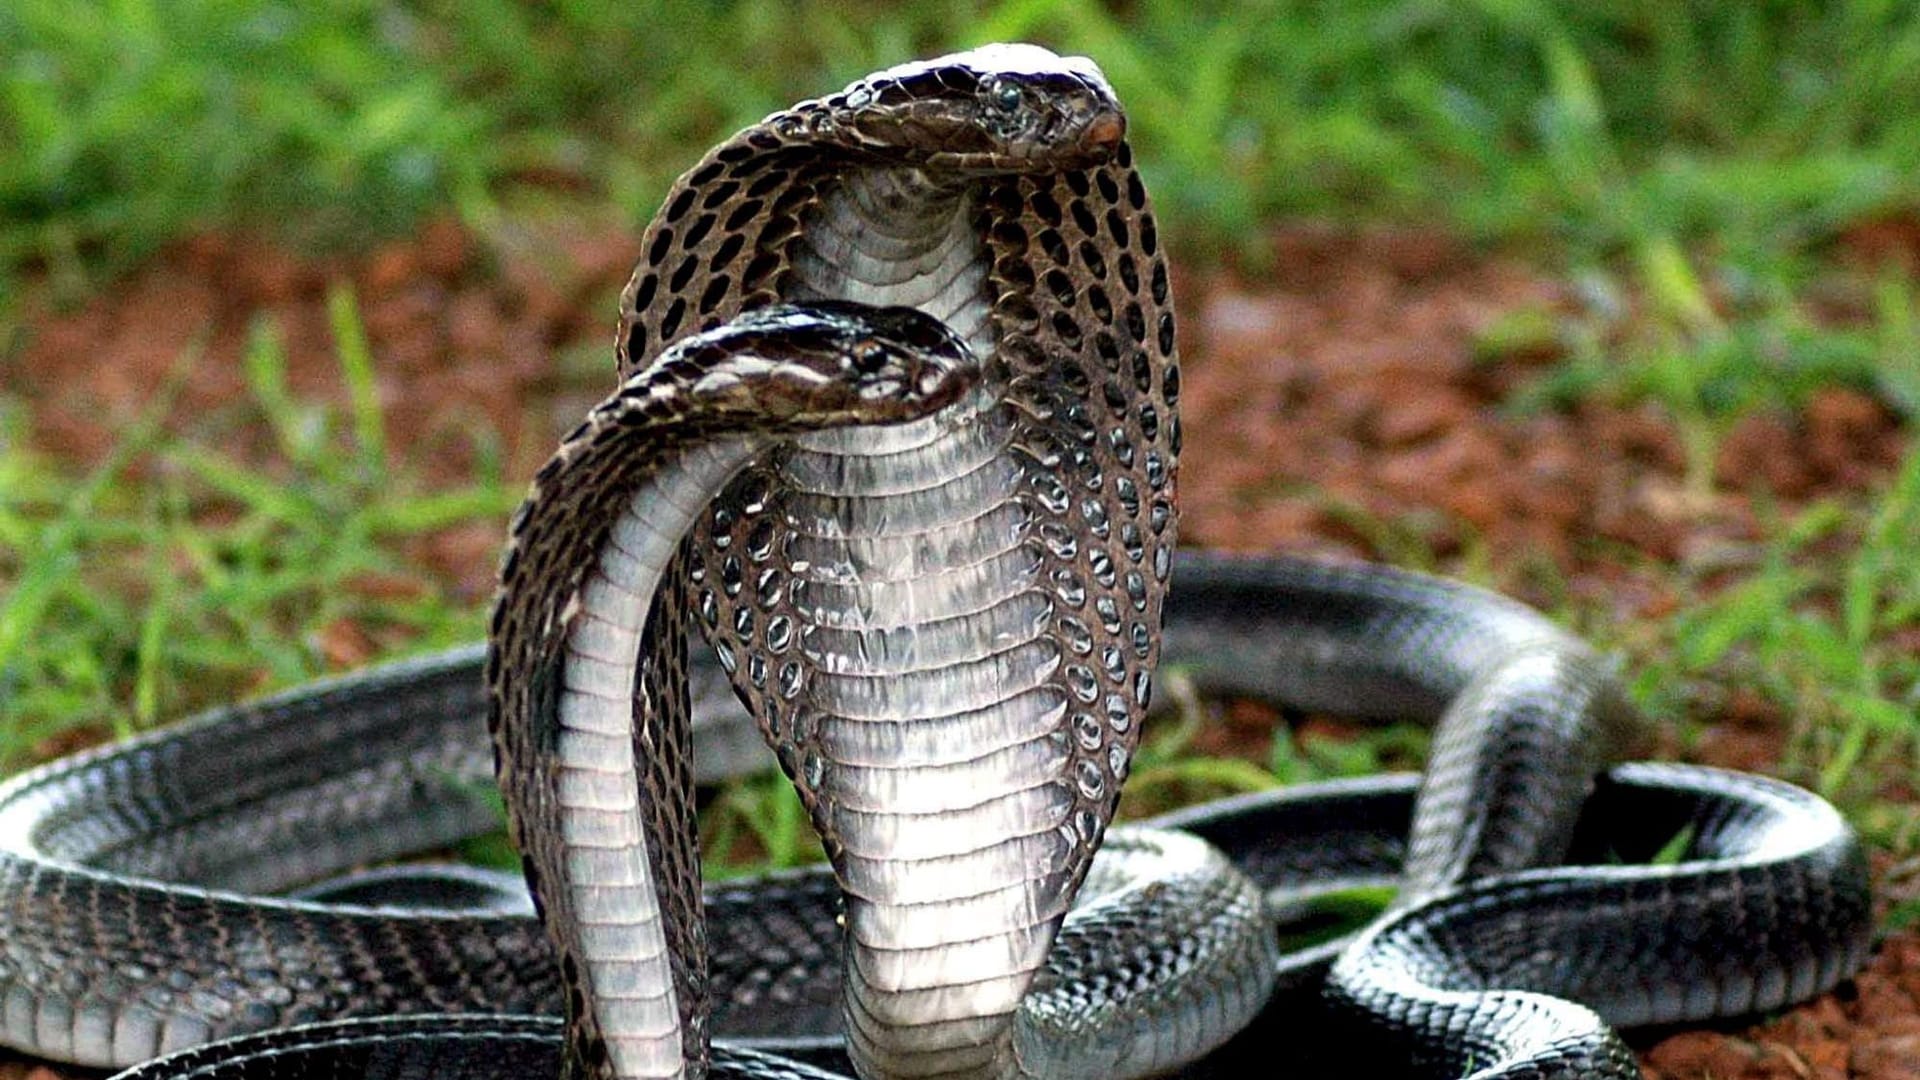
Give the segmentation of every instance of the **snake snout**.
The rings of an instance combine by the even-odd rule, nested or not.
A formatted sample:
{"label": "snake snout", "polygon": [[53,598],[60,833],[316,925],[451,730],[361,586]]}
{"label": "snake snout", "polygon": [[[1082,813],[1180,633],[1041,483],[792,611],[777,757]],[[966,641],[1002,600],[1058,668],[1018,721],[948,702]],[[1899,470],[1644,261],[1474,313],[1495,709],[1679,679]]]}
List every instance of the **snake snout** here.
{"label": "snake snout", "polygon": [[971,355],[939,352],[905,351],[896,354],[887,371],[870,373],[864,377],[859,390],[860,396],[873,405],[892,404],[900,415],[889,419],[909,419],[935,412],[957,401],[979,382],[983,369]]}
{"label": "snake snout", "polygon": [[1124,139],[1126,131],[1125,114],[1118,111],[1104,110],[1095,114],[1086,121],[1080,136],[1079,145],[1082,150],[1102,156],[1112,153]]}

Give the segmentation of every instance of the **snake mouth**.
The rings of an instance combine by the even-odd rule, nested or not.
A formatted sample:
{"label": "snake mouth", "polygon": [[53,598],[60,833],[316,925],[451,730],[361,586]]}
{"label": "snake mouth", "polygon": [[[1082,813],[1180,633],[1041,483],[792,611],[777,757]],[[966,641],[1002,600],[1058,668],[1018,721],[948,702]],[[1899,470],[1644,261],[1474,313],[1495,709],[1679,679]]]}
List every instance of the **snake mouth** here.
{"label": "snake mouth", "polygon": [[1094,168],[1111,162],[1125,141],[1126,127],[1125,114],[1116,110],[1103,109],[1057,119],[1042,137],[1014,141],[1005,145],[983,150],[945,150],[929,156],[927,168],[985,175],[1002,174],[1050,174],[1069,170]]}

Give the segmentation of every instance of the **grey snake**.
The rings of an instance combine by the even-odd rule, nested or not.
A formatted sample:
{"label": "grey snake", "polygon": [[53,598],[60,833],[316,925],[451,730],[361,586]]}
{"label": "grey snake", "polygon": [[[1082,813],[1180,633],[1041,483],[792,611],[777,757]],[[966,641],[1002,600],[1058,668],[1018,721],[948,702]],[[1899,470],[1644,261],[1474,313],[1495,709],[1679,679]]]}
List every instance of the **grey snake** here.
{"label": "grey snake", "polygon": [[[996,47],[886,71],[757,124],[714,150],[671,190],[622,305],[621,387],[564,445],[516,521],[484,689],[472,651],[339,680],[30,773],[0,790],[0,1037],[54,1057],[117,1065],[224,1035],[346,1016],[566,1010],[569,1023],[456,1021],[469,1039],[430,1037],[428,1021],[378,1021],[250,1037],[271,1070],[430,1076],[506,1060],[597,1076],[699,1071],[710,1026],[832,1058],[812,1037],[837,1028],[866,1076],[1111,1069],[1031,1020],[1035,1000],[1062,1000],[1068,1027],[1107,1009],[1153,1071],[1205,1054],[1258,1009],[1270,983],[1307,985],[1332,962],[1318,1005],[1274,997],[1344,1033],[1342,1056],[1414,1063],[1433,1075],[1635,1076],[1632,1059],[1608,1028],[1765,1010],[1834,985],[1861,961],[1869,922],[1863,854],[1832,808],[1784,784],[1703,769],[1605,765],[1633,724],[1602,662],[1527,608],[1464,587],[1382,569],[1173,554],[1178,379],[1166,267],[1117,105],[1093,65],[1026,47]],[[1170,822],[1214,842],[1277,902],[1313,881],[1406,874],[1399,900],[1353,944],[1275,963],[1267,936],[1201,949],[1219,923],[1196,902],[1140,903],[1078,922],[1067,913],[1104,837],[1123,852],[1135,841],[1106,829],[1138,739],[1155,662],[1190,664],[1202,686],[1344,713],[1439,720],[1440,735],[1416,813],[1409,784],[1388,781],[1245,800],[1176,815]],[[836,871],[709,891],[703,918],[691,842],[689,682],[731,682],[802,794]],[[557,965],[532,920],[244,899],[485,828],[480,712],[488,713],[530,883],[560,936]],[[1555,867],[1607,851],[1643,858],[1684,827],[1692,832],[1679,864]],[[132,1075],[241,1075],[195,1050]],[[1206,876],[1188,885],[1245,920],[1245,890]],[[797,1067],[726,1049],[714,1068],[770,1076]],[[686,627],[712,642],[722,673],[689,676]]]}

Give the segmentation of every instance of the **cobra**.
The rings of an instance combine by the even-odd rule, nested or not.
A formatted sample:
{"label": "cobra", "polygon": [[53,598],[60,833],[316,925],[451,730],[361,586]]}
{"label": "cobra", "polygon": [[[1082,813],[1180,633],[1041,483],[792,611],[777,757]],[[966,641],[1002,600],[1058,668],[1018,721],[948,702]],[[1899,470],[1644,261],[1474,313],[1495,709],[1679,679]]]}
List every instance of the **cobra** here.
{"label": "cobra", "polygon": [[[798,790],[847,895],[847,1043],[856,1066],[869,1075],[992,1075],[1013,1067],[1012,1019],[1098,849],[1139,736],[1172,551],[1178,386],[1168,274],[1152,213],[1124,137],[1124,113],[1096,66],[1030,46],[997,46],[882,71],[818,102],[803,103],[719,145],[669,193],[624,299],[618,349],[623,372],[641,371],[667,342],[767,302],[829,299],[916,307],[955,329],[984,364],[979,392],[917,423],[800,434],[786,451],[754,461],[720,492],[695,535],[688,575],[698,622]],[[697,994],[697,969],[676,980],[683,1000]]]}
{"label": "cobra", "polygon": [[[621,352],[629,378],[661,376],[662,357],[693,332],[727,335],[741,313],[783,300],[912,304],[958,330],[981,378],[931,415],[878,430],[801,433],[764,459],[750,454],[707,512],[684,500],[698,561],[659,568],[666,597],[690,588],[693,609],[796,779],[849,891],[849,1052],[865,1070],[905,1074],[1020,1066],[1011,1014],[1033,985],[1119,969],[1112,949],[1077,967],[1048,959],[1073,883],[1085,874],[1138,733],[1171,557],[1177,378],[1164,262],[1110,93],[1089,64],[1002,47],[880,73],[835,96],[781,113],[718,148],[671,192],[625,302]],[[1831,811],[1781,789],[1702,773],[1624,773],[1612,788],[1634,822],[1702,819],[1696,864],[1610,873],[1513,871],[1504,854],[1445,859],[1388,923],[1336,970],[1336,995],[1412,1041],[1408,1055],[1441,1065],[1550,1062],[1565,1075],[1622,1075],[1623,1053],[1591,1012],[1477,993],[1525,967],[1533,951],[1463,961],[1447,935],[1491,910],[1556,931],[1556,956],[1639,937],[1660,973],[1612,991],[1608,1013],[1629,1020],[1696,1018],[1704,1007],[1759,1008],[1829,985],[1859,958],[1865,913],[1858,849]],[[84,765],[9,787],[18,912],[52,889],[86,890],[88,917],[56,905],[53,928],[5,927],[36,954],[77,953],[81,972],[8,983],[9,1028],[90,1056],[310,1016],[345,999],[358,1011],[438,1010],[552,1000],[535,935],[513,920],[461,945],[470,922],[298,905],[249,905],[215,894],[160,889],[156,913],[142,884],[46,861],[76,777],[101,775]],[[1578,644],[1492,598],[1379,570],[1197,563],[1188,571],[1194,651],[1204,672],[1313,705],[1430,714],[1457,698],[1447,731],[1504,730],[1484,721],[1513,711],[1604,721],[1612,709],[1606,676]],[[567,884],[553,830],[535,830],[535,878],[551,907],[572,905],[573,1034],[578,1062],[700,1063],[702,999],[749,1004],[773,976],[702,972],[686,834],[668,793],[686,787],[683,754],[632,754],[652,839],[645,858],[662,948],[595,953],[588,919],[649,915],[646,906]],[[1013,828],[958,874],[949,847],[980,824],[921,803],[890,823],[863,781],[934,800],[998,787],[940,725],[982,715],[1027,723],[1038,752],[998,753]],[[363,821],[390,820],[396,806],[436,805],[428,830],[471,824],[431,783],[375,798],[358,781],[451,745],[336,735],[340,762],[309,763],[283,703],[248,715],[272,728],[321,791],[358,793]],[[269,946],[299,937],[340,951],[278,971],[278,948],[200,962],[100,963],[119,937],[97,912],[126,913],[141,944],[179,946],[182,905],[262,933]],[[1240,805],[1197,822],[1257,869],[1288,848],[1287,831],[1337,801],[1365,822],[1406,821],[1404,788],[1374,798]],[[325,707],[352,722],[357,712],[444,710],[473,667],[454,660],[337,688]],[[1433,773],[1423,817],[1485,836],[1501,791],[1460,751]],[[1013,962],[964,983],[986,995],[912,984],[951,947],[990,940]],[[137,983],[176,963],[191,983],[164,1007],[100,1003],[85,984]],[[588,1004],[643,961],[668,975],[658,1008],[594,1013]],[[1680,905],[1735,913],[1696,942],[1650,933],[1639,920]],[[152,846],[68,830],[66,857],[138,863]],[[671,690],[679,664],[658,630],[631,685]],[[869,929],[929,960],[874,980]],[[1352,853],[1392,825],[1318,833],[1336,862],[1382,866]],[[947,918],[955,897],[909,892],[959,883],[1015,898]],[[1518,777],[1576,793],[1592,785],[1591,771],[1559,763]],[[495,666],[495,687],[567,687],[528,662]],[[262,1036],[269,1063],[338,1037]],[[1779,941],[1780,954],[1739,966],[1724,959],[1738,940]],[[1559,815],[1525,858],[1552,858],[1575,830]],[[188,850],[222,819],[202,808],[196,826],[158,831]],[[560,588],[544,602],[569,625],[593,605]],[[485,1036],[498,1046],[553,1043],[520,1023]],[[1137,1023],[1163,1034],[1193,1015],[1147,1010]],[[419,1049],[418,1030],[402,1024],[375,1045]],[[923,559],[948,571],[895,580],[887,571]],[[912,634],[885,634],[906,611],[934,615]],[[1422,824],[1414,851],[1448,850],[1443,835]],[[589,477],[577,489],[618,506],[612,485]],[[352,966],[372,967],[371,986],[329,981]],[[640,698],[672,724],[671,692]],[[803,938],[793,922],[770,933],[786,947]],[[877,701],[917,727],[862,712]],[[974,676],[919,664],[941,654]],[[1256,842],[1251,821],[1281,830]],[[819,889],[785,883],[788,900]]]}

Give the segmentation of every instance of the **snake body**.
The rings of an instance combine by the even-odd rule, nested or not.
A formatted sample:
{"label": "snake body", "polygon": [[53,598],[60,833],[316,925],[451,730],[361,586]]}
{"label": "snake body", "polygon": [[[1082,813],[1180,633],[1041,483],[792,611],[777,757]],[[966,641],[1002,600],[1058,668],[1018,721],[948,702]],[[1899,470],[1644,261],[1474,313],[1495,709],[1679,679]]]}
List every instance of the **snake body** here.
{"label": "snake body", "polygon": [[707,1065],[705,945],[694,835],[684,593],[671,565],[698,512],[771,438],[840,424],[914,418],[953,401],[978,373],[968,349],[923,316],[883,328],[872,321],[825,324],[790,309],[772,308],[741,318],[636,376],[593,412],[539,475],[514,523],[489,637],[489,728],[526,878],[557,948],[569,1025],[568,1075],[627,1078],[684,1076],[690,1064]]}
{"label": "snake body", "polygon": [[[124,1065],[214,1037],[335,1017],[457,1012],[558,1012],[557,971],[531,917],[372,909],[252,895],[489,829],[498,819],[480,790],[490,776],[479,655],[470,649],[364,672],[230,709],[32,771],[0,788],[0,1002],[6,1042],[55,1059]],[[1694,1016],[1709,998],[1732,1016],[1817,992],[1861,962],[1870,925],[1863,852],[1831,807],[1785,784],[1704,767],[1616,765],[1588,797],[1559,878],[1591,892],[1581,914],[1521,903],[1509,913],[1605,959],[1551,973],[1568,998],[1587,996],[1563,977],[1628,983],[1617,1023],[1663,1023]],[[1164,659],[1202,690],[1278,701],[1351,696],[1360,715],[1433,721],[1478,673],[1553,627],[1518,605],[1470,588],[1376,567],[1180,553],[1163,644]],[[811,870],[707,891],[715,1034],[788,1044],[838,1026],[837,888],[830,874]],[[1202,836],[1271,892],[1392,880],[1404,865],[1418,777],[1315,784],[1208,804],[1149,822]],[[1224,1060],[1272,1061],[1278,1029],[1325,1038],[1326,1020],[1285,994]],[[715,694],[696,700],[696,729],[723,744],[738,707]],[[1288,987],[1316,983],[1338,948],[1290,957],[1280,974]],[[1584,864],[1643,860],[1689,828],[1687,857],[1674,865],[1601,867]],[[1439,970],[1473,972],[1478,948],[1465,946]],[[224,751],[239,742],[264,750],[240,769]],[[1725,904],[1712,925],[1675,917]],[[1333,1039],[1336,1061],[1359,1048],[1353,1040]],[[1583,931],[1595,909],[1615,923]],[[277,1052],[286,1035],[257,1037]]]}
{"label": "snake body", "polygon": [[[463,650],[306,687],[35,770],[0,789],[0,995],[5,1041],[50,1058],[124,1065],[214,1037],[341,1016],[558,1011],[557,971],[531,917],[372,909],[250,895],[485,830],[497,819],[478,789],[490,775],[478,653]],[[1510,900],[1501,875],[1471,894],[1577,961],[1544,972],[1513,952],[1482,970],[1482,944],[1422,958],[1428,989],[1453,994],[1462,976],[1492,986],[1523,973],[1578,1001],[1607,995],[1601,1018],[1619,1024],[1661,1023],[1761,1010],[1820,991],[1861,962],[1870,928],[1863,852],[1832,808],[1786,784],[1707,768],[1631,764],[1603,773],[1572,834],[1564,870],[1525,873]],[[1382,568],[1179,554],[1163,656],[1202,690],[1280,700],[1352,699],[1361,715],[1433,721],[1479,674],[1556,629],[1524,608],[1477,590]],[[801,1047],[838,1026],[837,887],[830,873],[806,871],[707,892],[715,1033]],[[1150,822],[1200,835],[1273,893],[1394,879],[1405,863],[1417,777],[1316,784],[1209,804]],[[1282,995],[1216,1069],[1272,1061],[1280,1031],[1327,1039],[1310,993]],[[1279,975],[1287,988],[1315,987],[1340,947],[1289,957]],[[722,747],[738,707],[713,694],[696,700],[696,728]],[[1647,858],[1684,830],[1693,830],[1684,860],[1665,866],[1586,866]],[[520,1026],[511,1038],[548,1044],[537,1060],[558,1061],[557,1028]],[[1416,908],[1404,918],[1430,948],[1453,932]],[[290,1037],[275,1031],[247,1044],[277,1064]],[[1339,1064],[1381,1040],[1328,1039]],[[263,749],[242,768],[220,752],[238,742]],[[211,1076],[271,1075],[243,1058]],[[1527,1012],[1514,1011],[1494,1030],[1531,1030]],[[1479,1028],[1467,1025],[1424,1030],[1442,1042]],[[1584,1037],[1606,1043],[1604,1027],[1587,1018]]]}
{"label": "snake body", "polygon": [[[1579,956],[1575,915],[1604,927],[1602,949],[1645,953],[1647,992],[1607,996],[1605,1018],[1638,1023],[1765,1007],[1832,984],[1860,959],[1868,914],[1860,850],[1831,810],[1780,785],[1699,771],[1612,774],[1618,821],[1694,822],[1693,859],[1671,868],[1524,870],[1585,851],[1577,810],[1626,715],[1596,658],[1527,609],[1471,590],[1379,569],[1186,559],[1170,605],[1178,382],[1165,263],[1111,93],[1093,67],[1026,47],[999,47],[887,71],[772,117],[717,148],[670,192],[622,305],[622,387],[543,472],[507,563],[501,605],[489,678],[503,778],[535,891],[559,936],[557,967],[530,920],[242,898],[474,831],[489,817],[468,788],[484,762],[471,729],[479,683],[470,651],[303,691],[19,778],[0,794],[0,1031],[14,1043],[69,1060],[120,1064],[219,1035],[347,1015],[566,1009],[570,1068],[592,1075],[666,1075],[703,1062],[709,1000],[715,1028],[778,1036],[844,1027],[853,1064],[871,1076],[1110,1067],[1014,1018],[1028,1002],[1062,1000],[1065,1024],[1082,1024],[1108,986],[1190,967],[1213,918],[1141,936],[1154,907],[1066,924],[1131,762],[1158,653],[1192,664],[1202,684],[1338,711],[1442,719],[1436,761],[1413,819],[1401,900],[1332,970],[1334,1013],[1412,1061],[1538,1075],[1634,1075],[1617,1038],[1589,1011],[1485,990],[1542,974],[1510,927],[1565,929],[1553,947]],[[684,618],[699,624],[806,802],[836,871],[710,894],[704,923],[692,857]],[[1242,804],[1185,819],[1265,882],[1399,866],[1408,792],[1390,786]],[[1254,990],[1217,990],[1122,1014],[1169,1065],[1217,1041]],[[821,354],[946,372],[936,393],[905,378],[850,409],[843,386],[801,361],[812,319],[862,326],[877,354],[846,342]],[[524,1023],[480,1036],[479,1060],[512,1045],[554,1061],[552,1029]],[[338,1039],[257,1035],[266,1068]],[[1341,800],[1355,816],[1308,842],[1282,835]],[[628,745],[595,696],[634,701],[641,729]],[[435,1042],[405,1025],[374,1038],[410,1061]],[[1618,971],[1580,970],[1547,988],[1578,995]],[[1451,935],[1470,923],[1495,930],[1490,959]],[[723,1067],[753,1073],[786,1068],[729,1051]],[[240,738],[251,751],[243,774],[215,752]],[[1267,952],[1240,948],[1241,966],[1276,975]],[[1730,962],[1743,941],[1765,941],[1771,955]],[[1325,952],[1280,969],[1282,980],[1325,962]],[[848,894],[844,943],[836,919],[837,882]],[[1678,933],[1645,929],[1685,911]],[[317,1076],[362,1066],[312,1063]]]}
{"label": "snake body", "polygon": [[921,422],[804,434],[785,452],[761,457],[716,498],[693,544],[692,600],[703,630],[799,791],[847,894],[849,1050],[866,1075],[1000,1075],[1015,1067],[1012,1018],[1046,956],[1116,806],[1148,699],[1173,535],[1178,379],[1168,275],[1146,191],[1132,165],[1122,109],[1096,66],[1029,46],[996,46],[881,71],[819,101],[802,103],[719,145],[668,194],[622,304],[621,371],[642,370],[675,336],[768,302],[825,299],[915,306],[953,327],[983,362],[978,392]]}

